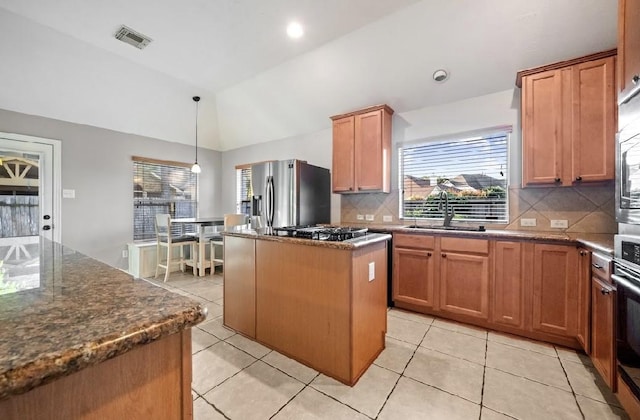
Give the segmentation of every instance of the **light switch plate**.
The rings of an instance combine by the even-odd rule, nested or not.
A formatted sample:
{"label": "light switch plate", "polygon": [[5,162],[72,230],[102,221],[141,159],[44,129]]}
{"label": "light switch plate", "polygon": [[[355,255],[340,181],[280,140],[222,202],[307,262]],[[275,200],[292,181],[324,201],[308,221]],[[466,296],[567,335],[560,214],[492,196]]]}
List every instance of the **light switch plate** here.
{"label": "light switch plate", "polygon": [[375,277],[375,262],[370,262],[368,266],[369,268],[369,276],[368,280],[371,281],[373,281]]}
{"label": "light switch plate", "polygon": [[393,217],[390,215],[383,215],[383,222],[391,222],[393,221]]}
{"label": "light switch plate", "polygon": [[537,224],[537,222],[535,218],[524,218],[520,219],[520,226],[531,227],[535,227]]}
{"label": "light switch plate", "polygon": [[364,220],[364,216],[361,214],[357,214],[356,218],[358,219],[356,220]]}
{"label": "light switch plate", "polygon": [[369,221],[373,221],[374,219],[374,215],[370,214],[367,214],[365,217],[366,220]]}
{"label": "light switch plate", "polygon": [[64,199],[65,198],[71,198],[71,199],[75,198],[75,190],[73,189],[63,189],[62,194]]}
{"label": "light switch plate", "polygon": [[553,228],[568,228],[568,220],[551,220],[550,223],[550,227]]}

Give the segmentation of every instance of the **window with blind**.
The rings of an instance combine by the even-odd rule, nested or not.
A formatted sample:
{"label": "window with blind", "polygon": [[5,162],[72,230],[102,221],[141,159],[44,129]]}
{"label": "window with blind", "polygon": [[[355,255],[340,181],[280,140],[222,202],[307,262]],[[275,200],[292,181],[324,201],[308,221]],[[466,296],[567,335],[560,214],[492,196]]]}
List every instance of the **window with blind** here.
{"label": "window with blind", "polygon": [[411,219],[443,219],[443,212],[438,209],[443,192],[447,195],[449,206],[455,210],[454,221],[501,223],[508,223],[508,165],[508,151],[509,131],[505,130],[481,136],[427,142],[403,147],[399,149],[400,189],[400,213],[402,218]]}
{"label": "window with blind", "polygon": [[252,194],[251,189],[251,170],[250,166],[243,166],[241,167],[236,167],[236,182],[237,212],[250,215]]}
{"label": "window with blind", "polygon": [[133,208],[134,240],[152,239],[156,237],[155,228],[155,214],[170,214],[172,218],[195,218],[197,213],[197,174],[191,173],[190,164],[133,157]]}

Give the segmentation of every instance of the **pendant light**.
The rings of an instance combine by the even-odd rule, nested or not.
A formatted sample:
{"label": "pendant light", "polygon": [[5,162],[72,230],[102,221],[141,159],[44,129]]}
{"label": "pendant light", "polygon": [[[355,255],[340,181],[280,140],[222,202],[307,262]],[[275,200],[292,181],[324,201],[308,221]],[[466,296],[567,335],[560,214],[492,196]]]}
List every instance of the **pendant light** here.
{"label": "pendant light", "polygon": [[198,157],[198,102],[200,101],[200,97],[199,96],[195,96],[192,98],[194,102],[195,100],[196,106],[196,118],[195,131],[196,129],[195,138],[196,142],[195,143],[195,148],[196,146],[195,153],[195,162],[191,168],[192,173],[201,173],[201,168],[198,162],[197,155]]}

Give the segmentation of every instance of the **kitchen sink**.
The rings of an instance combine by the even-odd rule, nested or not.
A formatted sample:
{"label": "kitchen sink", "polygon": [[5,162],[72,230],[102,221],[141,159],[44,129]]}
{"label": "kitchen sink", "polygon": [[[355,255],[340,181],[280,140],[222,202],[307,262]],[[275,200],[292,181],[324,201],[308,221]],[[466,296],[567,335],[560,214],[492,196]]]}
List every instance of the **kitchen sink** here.
{"label": "kitchen sink", "polygon": [[432,225],[411,225],[405,227],[408,229],[427,229],[440,230],[463,231],[470,231],[483,232],[486,230],[484,225],[474,226],[454,226]]}

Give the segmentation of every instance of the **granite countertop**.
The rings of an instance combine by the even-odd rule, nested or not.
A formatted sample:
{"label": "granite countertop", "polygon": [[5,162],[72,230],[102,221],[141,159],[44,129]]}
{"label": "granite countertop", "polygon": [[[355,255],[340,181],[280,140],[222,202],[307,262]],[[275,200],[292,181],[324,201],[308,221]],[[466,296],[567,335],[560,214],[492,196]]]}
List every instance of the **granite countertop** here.
{"label": "granite countertop", "polygon": [[254,231],[245,231],[241,232],[222,232],[222,235],[251,238],[275,242],[288,243],[337,249],[352,250],[362,248],[381,241],[387,241],[391,239],[391,235],[384,233],[374,233],[370,232],[364,236],[339,242],[335,241],[327,241],[315,240],[292,237],[268,235],[264,234],[259,234]]}
{"label": "granite countertop", "polygon": [[[207,309],[198,302],[171,292],[142,279],[134,279],[131,275],[53,242],[42,240],[37,246],[40,253],[39,264],[26,282],[18,283],[19,275],[4,274],[4,292],[0,296],[0,399],[8,398],[124,353],[136,347],[178,332],[205,320]],[[6,291],[7,283],[13,285],[10,294]]]}

